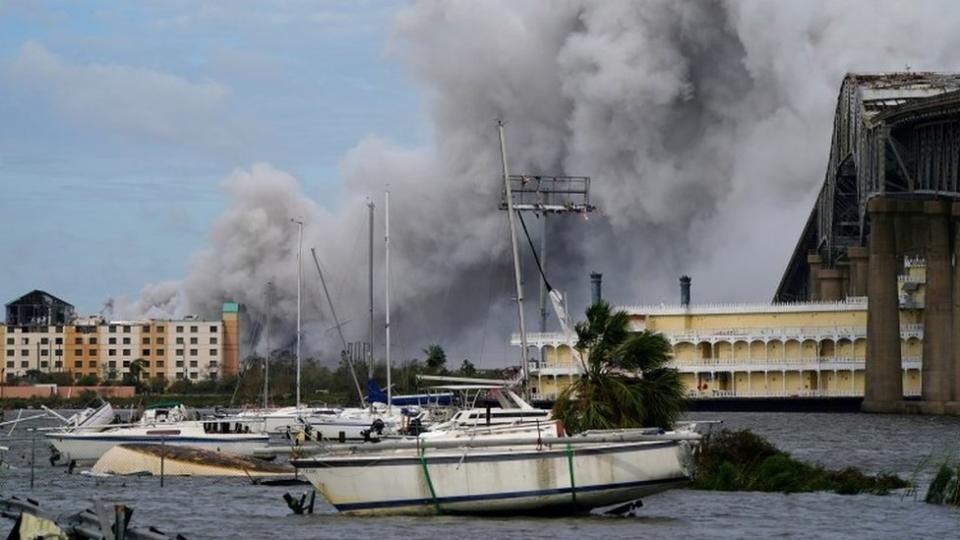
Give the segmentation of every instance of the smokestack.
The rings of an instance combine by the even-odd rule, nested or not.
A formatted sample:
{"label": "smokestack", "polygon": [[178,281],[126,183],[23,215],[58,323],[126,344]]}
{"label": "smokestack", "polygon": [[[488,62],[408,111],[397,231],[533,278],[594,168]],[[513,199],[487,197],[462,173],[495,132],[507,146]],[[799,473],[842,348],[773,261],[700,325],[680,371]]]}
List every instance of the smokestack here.
{"label": "smokestack", "polygon": [[599,303],[602,299],[602,273],[592,272],[590,275],[591,281],[592,301],[592,305]]}
{"label": "smokestack", "polygon": [[679,278],[680,284],[680,302],[682,307],[688,307],[690,303],[691,289],[691,279],[688,275],[683,275]]}

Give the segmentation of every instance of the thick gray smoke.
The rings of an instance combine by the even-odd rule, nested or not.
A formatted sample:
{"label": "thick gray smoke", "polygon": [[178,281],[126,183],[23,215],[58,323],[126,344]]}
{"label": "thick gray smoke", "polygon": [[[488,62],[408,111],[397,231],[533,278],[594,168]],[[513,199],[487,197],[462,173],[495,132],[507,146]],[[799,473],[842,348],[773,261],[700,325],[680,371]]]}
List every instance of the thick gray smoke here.
{"label": "thick gray smoke", "polygon": [[[552,220],[548,272],[555,286],[570,293],[571,310],[579,314],[587,297],[587,272],[603,271],[606,297],[619,304],[677,301],[676,277],[683,272],[694,276],[694,302],[770,299],[823,178],[838,86],[847,71],[960,70],[960,13],[951,2],[847,1],[825,2],[507,1],[416,2],[397,13],[387,56],[405,65],[420,88],[433,131],[433,143],[427,148],[405,149],[374,137],[360,142],[343,160],[344,199],[340,212],[328,213],[304,196],[294,178],[263,163],[234,172],[223,183],[232,205],[211,230],[208,247],[196,257],[182,283],[151,286],[131,310],[215,313],[224,298],[245,303],[251,322],[262,318],[265,281],[277,283],[276,322],[290,335],[295,313],[296,247],[290,217],[301,216],[307,224],[304,246],[316,246],[331,280],[349,339],[361,340],[367,330],[365,196],[372,195],[378,204],[377,257],[382,258],[382,191],[388,182],[392,190],[393,293],[397,357],[411,357],[431,341],[446,345],[453,363],[467,357],[491,366],[509,364],[518,355],[505,344],[516,317],[511,305],[505,214],[498,211],[500,166],[494,119],[506,118],[509,159],[513,173],[591,175],[594,201],[603,212],[587,221],[569,216]],[[307,343],[333,358],[338,349],[310,258],[305,260]],[[527,257],[527,300],[535,300],[535,277]],[[532,330],[536,330],[533,301],[528,304]]]}

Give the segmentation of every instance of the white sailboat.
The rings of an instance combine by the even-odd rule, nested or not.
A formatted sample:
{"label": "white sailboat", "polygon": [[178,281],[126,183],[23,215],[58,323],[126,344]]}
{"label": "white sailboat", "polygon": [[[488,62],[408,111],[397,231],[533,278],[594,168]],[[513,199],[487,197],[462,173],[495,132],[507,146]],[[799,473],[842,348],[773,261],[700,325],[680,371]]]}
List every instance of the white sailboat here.
{"label": "white sailboat", "polygon": [[[665,434],[649,429],[595,432],[566,437],[556,424],[548,421],[545,425],[466,427],[454,425],[437,432],[442,435],[422,435],[412,440],[357,446],[335,453],[292,461],[321,493],[340,512],[363,515],[468,513],[473,514],[502,514],[569,513],[629,502],[688,482],[688,460],[699,436],[691,430]],[[529,396],[529,369],[523,309],[523,299],[512,200],[502,123],[498,122],[521,338],[521,375],[525,396]],[[465,418],[480,420],[472,411]]]}

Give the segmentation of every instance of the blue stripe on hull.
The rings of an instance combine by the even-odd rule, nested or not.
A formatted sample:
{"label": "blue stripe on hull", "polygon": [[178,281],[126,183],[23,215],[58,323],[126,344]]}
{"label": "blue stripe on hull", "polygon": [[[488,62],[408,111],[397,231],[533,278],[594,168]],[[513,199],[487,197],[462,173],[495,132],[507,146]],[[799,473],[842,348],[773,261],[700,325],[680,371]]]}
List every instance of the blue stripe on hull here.
{"label": "blue stripe on hull", "polygon": [[[502,500],[553,495],[571,494],[572,489],[569,487],[551,489],[482,494],[465,496],[437,497],[436,501],[431,498],[424,498],[366,502],[334,505],[339,511],[350,511],[411,506],[438,505],[466,502]],[[689,481],[689,477],[677,477],[667,479],[639,481],[585,486],[577,486],[574,490],[578,493],[625,489],[639,487],[680,483]]]}
{"label": "blue stripe on hull", "polygon": [[232,444],[269,442],[269,437],[261,437],[238,440],[236,439],[224,439],[189,437],[181,437],[171,436],[163,437],[159,436],[147,437],[126,437],[119,436],[115,437],[49,437],[53,439],[64,442],[75,441],[133,443],[155,443],[163,441],[169,444],[192,442],[190,443],[211,443]]}

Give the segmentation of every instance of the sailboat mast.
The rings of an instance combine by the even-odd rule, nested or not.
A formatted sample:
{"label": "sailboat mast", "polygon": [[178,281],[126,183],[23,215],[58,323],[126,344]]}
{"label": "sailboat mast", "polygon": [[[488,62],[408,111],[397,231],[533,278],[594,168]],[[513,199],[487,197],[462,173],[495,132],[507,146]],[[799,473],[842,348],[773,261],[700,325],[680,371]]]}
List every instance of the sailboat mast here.
{"label": "sailboat mast", "polygon": [[384,208],[385,216],[385,325],[385,348],[387,397],[388,413],[392,413],[391,350],[390,352],[391,340],[390,315],[390,279],[389,250],[390,246],[389,225],[389,188],[385,192]]}
{"label": "sailboat mast", "polygon": [[[375,207],[374,203],[371,199],[368,203],[369,213],[369,257],[368,280],[369,304],[369,342],[368,365],[368,381],[374,379],[374,277],[374,211]],[[370,405],[372,412],[372,401]]]}
{"label": "sailboat mast", "polygon": [[266,333],[265,337],[266,345],[266,351],[264,363],[264,401],[263,406],[266,410],[269,406],[269,368],[271,352],[270,333],[272,310],[272,282],[268,281],[266,285],[266,302],[267,306],[266,315]]}
{"label": "sailboat mast", "polygon": [[302,290],[302,249],[303,227],[303,220],[291,220],[298,225],[298,241],[297,264],[297,319],[296,342],[296,407],[299,416],[301,404],[301,353],[302,331],[301,326],[302,304],[301,300]]}
{"label": "sailboat mast", "polygon": [[497,121],[500,142],[504,184],[510,233],[516,291],[516,300],[518,309],[520,338],[521,342],[521,367],[523,375],[523,388],[524,398],[529,402],[531,398],[529,384],[530,371],[527,350],[527,340],[523,304],[523,295],[518,248],[516,237],[516,229],[508,167],[507,163],[504,127],[502,120]]}
{"label": "sailboat mast", "polygon": [[352,359],[352,355],[349,351],[350,348],[343,333],[343,326],[340,321],[335,310],[316,252],[315,248],[311,248],[311,252],[332,317],[342,345],[342,357],[347,363],[349,367],[351,376],[355,385],[361,405],[364,403],[364,396],[360,386]]}

